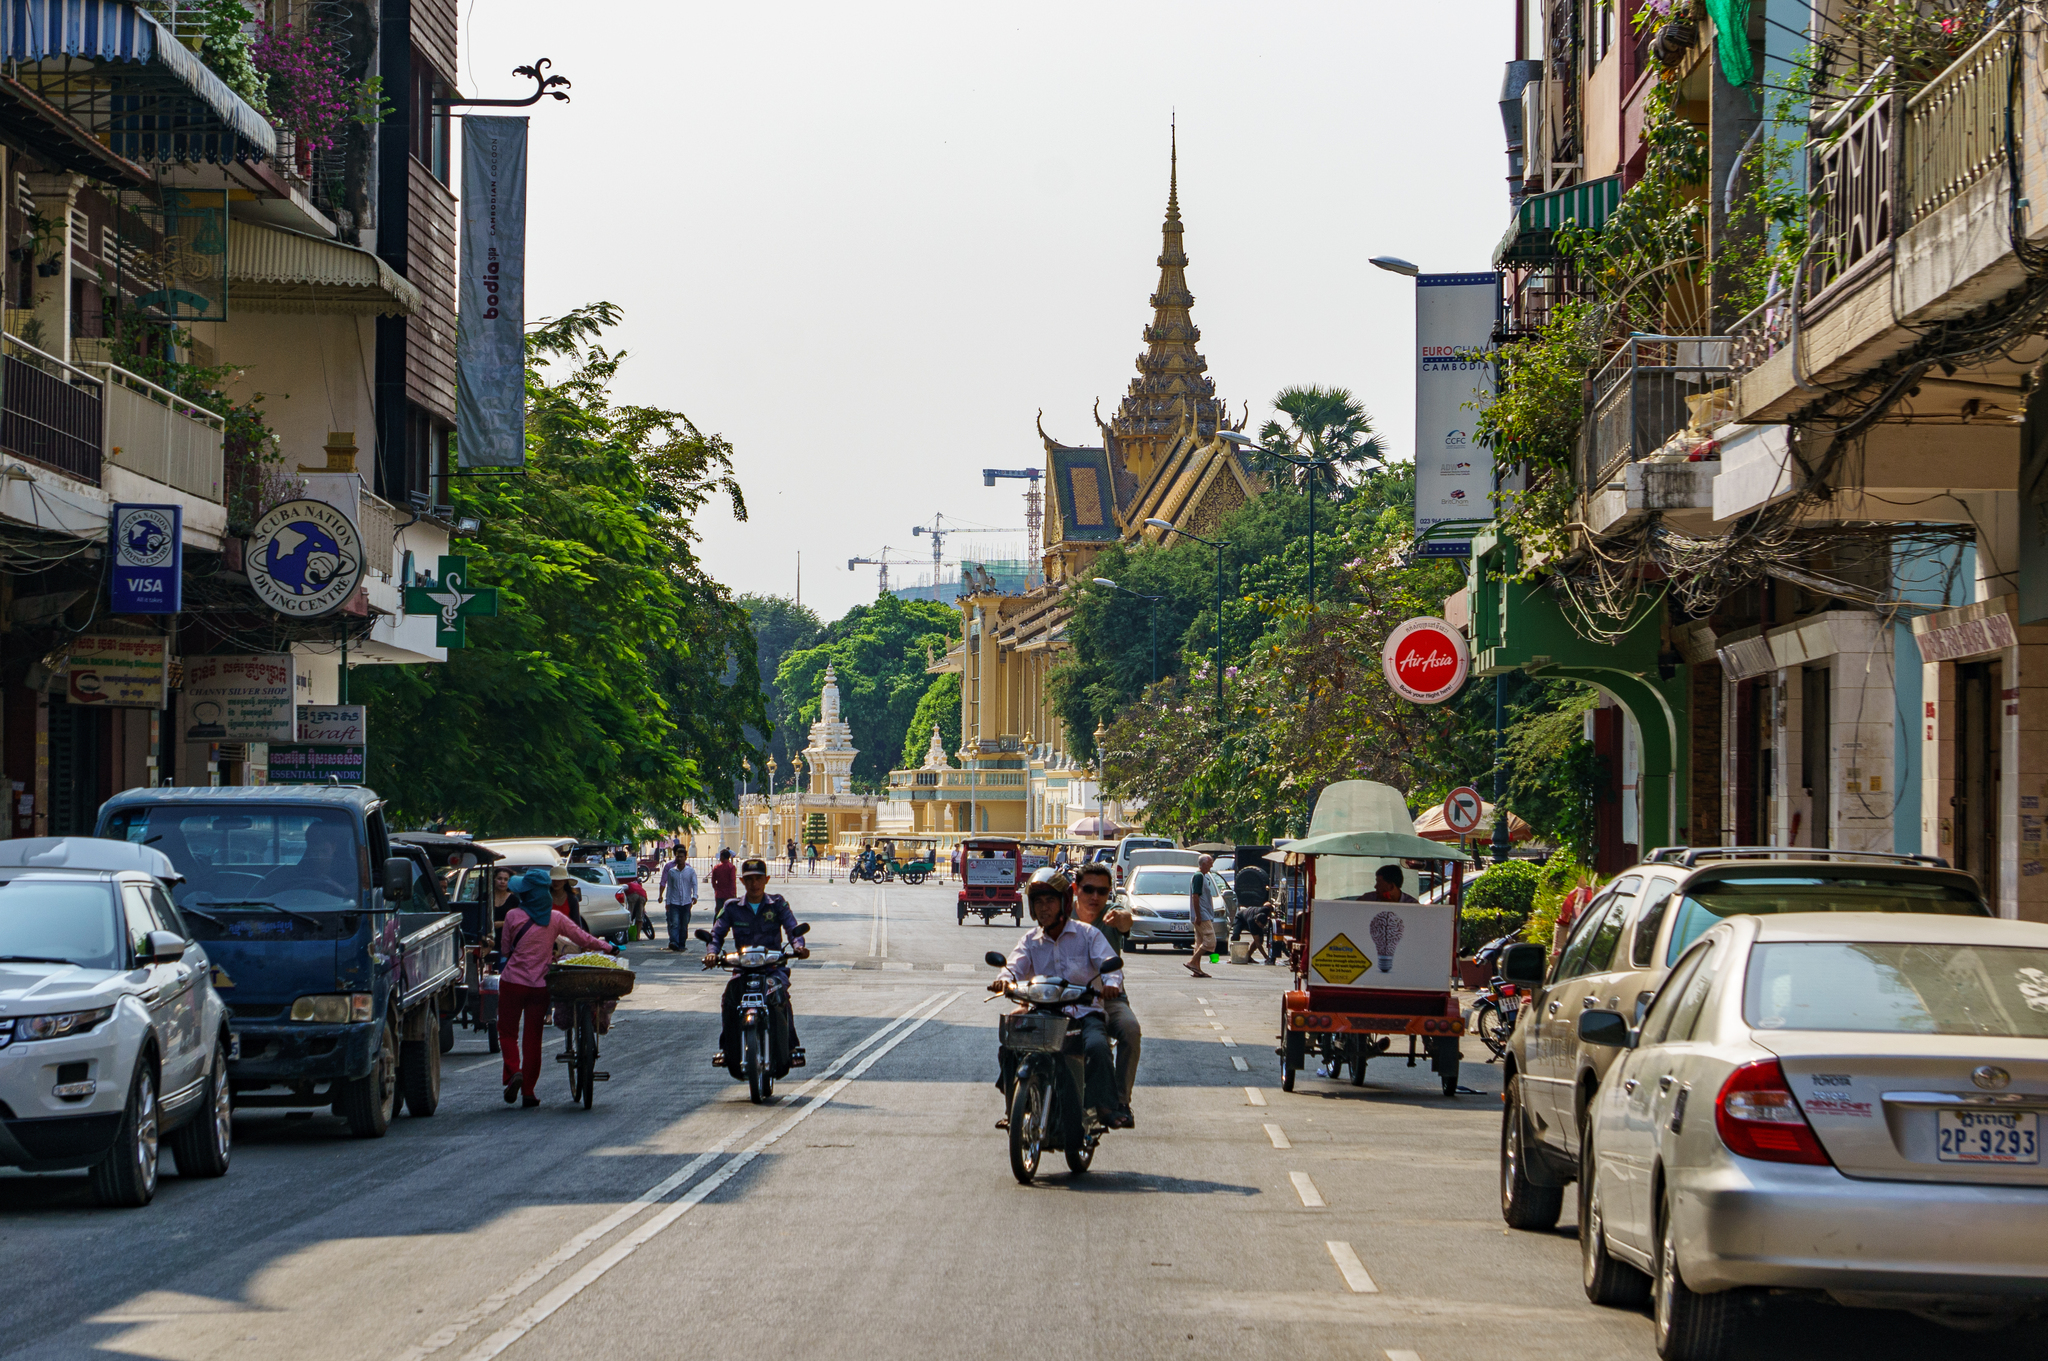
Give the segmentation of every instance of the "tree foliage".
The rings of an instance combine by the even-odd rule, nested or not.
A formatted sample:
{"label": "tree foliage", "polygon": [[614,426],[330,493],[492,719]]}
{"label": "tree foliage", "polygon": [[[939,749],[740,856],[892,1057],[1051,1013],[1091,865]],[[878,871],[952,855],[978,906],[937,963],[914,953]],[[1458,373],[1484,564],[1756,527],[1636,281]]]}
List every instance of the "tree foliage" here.
{"label": "tree foliage", "polygon": [[958,636],[959,616],[951,605],[882,595],[869,605],[857,606],[826,627],[819,643],[784,656],[777,669],[775,686],[792,706],[791,727],[800,732],[819,719],[823,678],[828,665],[836,668],[842,718],[850,725],[858,755],[852,768],[856,788],[872,791],[884,788],[894,759],[904,749],[912,718],[931,683],[926,670],[926,648],[941,656]]}
{"label": "tree foliage", "polygon": [[768,733],[750,733],[750,740],[776,759],[783,770],[792,768],[795,755],[806,744],[807,736],[795,718],[808,696],[784,694],[776,684],[777,669],[789,654],[812,647],[824,636],[825,628],[814,611],[784,596],[741,594],[737,602],[747,611],[756,643],[757,668],[770,726]]}
{"label": "tree foliage", "polygon": [[399,825],[458,825],[482,834],[622,835],[649,821],[670,828],[684,821],[684,803],[728,804],[746,747],[744,728],[767,726],[747,613],[704,570],[696,555],[694,517],[715,499],[746,515],[725,439],[699,430],[682,412],[614,403],[609,389],[625,356],[597,344],[619,309],[601,302],[528,329],[526,475],[450,479],[455,510],[483,522],[466,551],[474,583],[499,589],[500,614],[468,623],[468,644],[439,665],[357,668],[351,675],[351,698],[369,706],[371,781],[388,795]]}
{"label": "tree foliage", "polygon": [[[1367,466],[1385,464],[1385,442],[1373,430],[1371,418],[1349,388],[1307,385],[1284,388],[1274,399],[1274,407],[1286,420],[1267,420],[1258,432],[1262,449],[1283,451],[1299,458],[1334,461],[1335,467],[1317,475],[1313,485],[1320,489],[1355,481]],[[1246,463],[1274,484],[1305,488],[1311,485],[1309,470],[1260,450],[1246,450]]]}
{"label": "tree foliage", "polygon": [[948,765],[958,765],[953,756],[961,746],[962,691],[958,672],[949,672],[935,678],[919,700],[905,735],[899,768],[917,768],[924,764],[933,726],[937,725],[943,750],[948,754]]}

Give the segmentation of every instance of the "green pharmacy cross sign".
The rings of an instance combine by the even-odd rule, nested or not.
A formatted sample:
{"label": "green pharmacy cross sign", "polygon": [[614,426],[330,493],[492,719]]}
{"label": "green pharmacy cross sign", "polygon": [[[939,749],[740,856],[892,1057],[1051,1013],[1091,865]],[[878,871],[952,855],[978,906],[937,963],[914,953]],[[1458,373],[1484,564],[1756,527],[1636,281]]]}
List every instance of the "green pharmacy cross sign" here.
{"label": "green pharmacy cross sign", "polygon": [[404,610],[407,615],[433,615],[437,617],[435,645],[444,648],[466,647],[466,619],[473,616],[496,616],[498,612],[498,591],[494,588],[470,586],[468,559],[463,556],[441,556],[438,561],[438,580],[415,584],[404,589]]}

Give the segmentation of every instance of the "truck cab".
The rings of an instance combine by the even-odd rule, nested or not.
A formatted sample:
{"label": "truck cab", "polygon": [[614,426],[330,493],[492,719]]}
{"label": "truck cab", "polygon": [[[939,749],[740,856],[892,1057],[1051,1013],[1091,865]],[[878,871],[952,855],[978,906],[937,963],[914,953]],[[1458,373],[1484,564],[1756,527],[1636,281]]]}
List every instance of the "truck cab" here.
{"label": "truck cab", "polygon": [[382,1136],[401,1096],[414,1115],[429,1115],[439,1101],[440,1002],[456,978],[457,915],[443,911],[414,911],[420,866],[391,845],[377,794],[361,787],[267,786],[239,788],[144,788],[120,793],[103,806],[96,835],[152,848],[166,856],[184,880],[173,889],[173,902],[210,962],[213,986],[228,1005],[231,1023],[230,1085],[238,1107],[331,1107],[359,1136]]}

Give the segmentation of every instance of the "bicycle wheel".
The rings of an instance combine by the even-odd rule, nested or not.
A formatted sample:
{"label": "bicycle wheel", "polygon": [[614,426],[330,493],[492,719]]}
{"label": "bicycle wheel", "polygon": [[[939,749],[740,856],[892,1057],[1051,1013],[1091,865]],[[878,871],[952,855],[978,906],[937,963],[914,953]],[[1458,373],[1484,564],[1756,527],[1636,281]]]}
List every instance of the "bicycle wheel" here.
{"label": "bicycle wheel", "polygon": [[577,1057],[570,1067],[580,1075],[580,1098],[585,1109],[590,1109],[594,1099],[594,1072],[598,1055],[594,1004],[584,1001],[578,1004],[576,1017]]}
{"label": "bicycle wheel", "polygon": [[581,1077],[582,1070],[577,1051],[577,1039],[576,1028],[573,1022],[565,1032],[563,1056],[568,1070],[571,1104],[581,1099],[582,1092]]}
{"label": "bicycle wheel", "polygon": [[1470,1028],[1497,1059],[1506,1056],[1511,1028],[1503,1022],[1497,1004],[1490,999],[1477,1002],[1473,1010]]}

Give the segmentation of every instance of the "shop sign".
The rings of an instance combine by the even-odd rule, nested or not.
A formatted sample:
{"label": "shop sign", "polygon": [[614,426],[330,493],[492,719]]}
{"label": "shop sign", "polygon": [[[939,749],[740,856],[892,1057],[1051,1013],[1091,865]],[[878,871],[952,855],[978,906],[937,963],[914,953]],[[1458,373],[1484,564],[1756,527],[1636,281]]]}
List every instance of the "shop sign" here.
{"label": "shop sign", "polygon": [[299,704],[297,708],[297,742],[304,743],[360,746],[366,743],[365,705],[315,705]]}
{"label": "shop sign", "polygon": [[245,564],[251,587],[262,602],[280,614],[301,619],[320,617],[342,608],[361,581],[365,570],[362,535],[341,509],[322,501],[304,499],[278,504],[260,518],[249,538]]}
{"label": "shop sign", "polygon": [[183,661],[188,741],[290,743],[296,732],[293,661],[290,653],[186,657]]}
{"label": "shop sign", "polygon": [[1423,617],[1406,621],[1394,629],[1383,649],[1383,669],[1390,686],[1402,697],[1419,704],[1435,704],[1449,699],[1458,692],[1467,676],[1469,660],[1464,637],[1441,618]]}
{"label": "shop sign", "polygon": [[75,638],[69,646],[65,677],[67,698],[74,705],[160,710],[165,707],[168,675],[168,639],[162,636],[136,637],[85,635]]}
{"label": "shop sign", "polygon": [[1918,633],[1916,639],[1924,663],[1948,662],[1988,654],[2018,645],[2018,641],[2011,614],[1999,613]]}
{"label": "shop sign", "polygon": [[178,505],[114,504],[111,517],[112,560],[109,577],[110,611],[115,614],[177,614],[182,608],[182,508]]}
{"label": "shop sign", "polygon": [[437,575],[417,580],[404,590],[404,612],[408,615],[433,615],[436,619],[435,646],[447,649],[466,648],[466,620],[471,617],[494,617],[498,612],[498,591],[494,588],[471,585],[467,556],[445,555],[439,558]]}
{"label": "shop sign", "polygon": [[358,745],[328,744],[273,744],[268,747],[267,781],[271,784],[326,784],[331,780],[343,784],[361,785],[365,783],[365,748]]}

